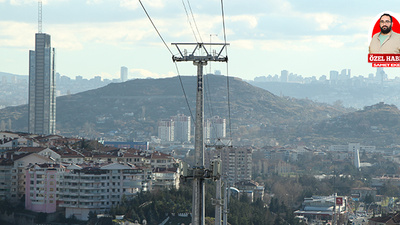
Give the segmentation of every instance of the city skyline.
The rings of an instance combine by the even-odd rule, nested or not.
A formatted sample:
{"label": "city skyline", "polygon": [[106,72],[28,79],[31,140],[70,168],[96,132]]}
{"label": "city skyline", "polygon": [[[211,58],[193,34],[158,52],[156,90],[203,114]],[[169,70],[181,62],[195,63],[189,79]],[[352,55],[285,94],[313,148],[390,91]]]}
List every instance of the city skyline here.
{"label": "city skyline", "polygon": [[[351,68],[353,76],[366,75],[376,72],[367,61],[370,28],[381,13],[389,10],[386,6],[396,2],[392,0],[383,6],[378,4],[361,1],[327,1],[323,3],[316,3],[309,0],[296,1],[292,0],[280,1],[250,1],[243,5],[241,1],[228,1],[224,4],[227,40],[231,44],[228,50],[229,62],[229,75],[251,80],[259,76],[266,76],[270,74],[278,74],[284,69],[306,77],[328,75],[330,70],[338,70],[342,68]],[[72,77],[79,76],[86,78],[100,76],[106,79],[118,79],[121,66],[129,68],[129,78],[159,78],[176,76],[177,72],[171,59],[171,55],[163,44],[137,1],[123,0],[119,1],[101,0],[80,1],[64,0],[43,0],[43,32],[52,33],[53,45],[58,49],[57,70],[60,74]],[[2,72],[18,74],[27,74],[28,62],[23,53],[33,45],[30,39],[37,29],[37,0],[0,0],[0,27],[4,32],[0,37],[0,59],[3,63],[0,68]],[[185,6],[189,13],[187,16],[181,1],[173,1],[166,4],[162,1],[144,1],[143,3],[167,44],[174,54],[178,52],[169,44],[173,42],[196,42],[190,25],[195,25],[192,20],[190,24],[186,21],[192,17],[186,1]],[[208,0],[200,3],[190,3],[203,42],[224,42],[220,2]],[[180,75],[192,75],[196,71],[190,63],[179,64]],[[207,66],[206,71],[220,70],[222,74],[227,74],[226,63],[212,63],[211,68]],[[385,71],[391,79],[399,74],[399,69],[389,68]],[[354,11],[354,7],[361,10]],[[397,18],[397,13],[392,13]]]}

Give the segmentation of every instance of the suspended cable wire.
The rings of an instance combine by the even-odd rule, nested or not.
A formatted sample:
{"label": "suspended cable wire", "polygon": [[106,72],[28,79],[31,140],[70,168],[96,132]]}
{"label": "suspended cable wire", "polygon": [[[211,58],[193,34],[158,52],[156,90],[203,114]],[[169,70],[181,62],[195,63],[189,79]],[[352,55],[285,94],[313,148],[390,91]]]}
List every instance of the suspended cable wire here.
{"label": "suspended cable wire", "polygon": [[[225,45],[227,43],[226,32],[225,20],[224,9],[223,0],[221,0],[221,9],[222,17],[223,29],[224,37],[224,41]],[[225,50],[227,51],[226,47]]]}
{"label": "suspended cable wire", "polygon": [[[139,0],[139,2],[141,5],[145,13],[156,31],[162,41],[172,56],[174,55],[170,48],[168,46],[160,33],[154,23],[144,6],[141,1],[142,0]],[[180,74],[178,66],[176,62],[174,62],[177,72],[179,80],[180,80],[181,87],[185,98],[186,103],[188,108],[193,122],[194,122],[192,111],[189,104],[188,100],[183,84]]]}
{"label": "suspended cable wire", "polygon": [[200,33],[195,19],[194,16],[189,0],[187,0],[188,5],[191,13],[192,17],[194,23],[198,34],[200,39],[201,43],[205,43],[203,41]]}
{"label": "suspended cable wire", "polygon": [[187,18],[188,22],[190,26],[196,41],[197,43],[198,41],[197,36],[190,20],[190,19],[186,6],[184,2],[184,0],[182,0],[182,5],[183,3],[184,8]]}
{"label": "suspended cable wire", "polygon": [[[230,100],[230,96],[229,71],[229,64],[227,59],[226,65],[227,75],[226,74],[227,80],[227,88],[228,112],[228,118],[229,136],[229,140],[232,140],[232,136],[231,117],[231,113]],[[225,17],[223,0],[221,0],[221,11],[223,27],[224,41],[225,45],[227,42],[226,34]],[[228,53],[227,46],[225,47],[226,57],[228,57]]]}
{"label": "suspended cable wire", "polygon": [[147,11],[141,1],[142,0],[139,0],[139,2],[141,5],[148,18],[156,31],[162,41],[168,50],[171,54],[172,55],[174,55],[170,48],[168,46],[158,30],[153,21],[149,15]]}
{"label": "suspended cable wire", "polygon": [[186,103],[190,113],[191,117],[192,123],[195,124],[195,122],[191,108],[189,104],[188,100],[184,87],[180,74],[179,69],[177,63],[178,62],[174,62],[178,75],[178,77],[180,81],[181,86],[185,99]]}

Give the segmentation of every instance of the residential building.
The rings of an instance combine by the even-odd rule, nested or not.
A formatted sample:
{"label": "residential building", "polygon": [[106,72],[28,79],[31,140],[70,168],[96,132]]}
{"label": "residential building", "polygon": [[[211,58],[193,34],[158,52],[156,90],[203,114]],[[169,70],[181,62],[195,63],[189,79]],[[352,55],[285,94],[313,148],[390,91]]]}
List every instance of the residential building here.
{"label": "residential building", "polygon": [[390,184],[395,186],[400,187],[400,175],[386,175],[386,174],[379,177],[376,177],[372,178],[371,185],[373,187],[379,188],[384,186],[385,184],[390,183]]}
{"label": "residential building", "polygon": [[14,166],[14,161],[8,158],[0,158],[0,200],[8,199],[10,198],[11,190],[11,178],[12,170]]}
{"label": "residential building", "polygon": [[117,204],[121,201],[123,196],[131,197],[143,188],[143,180],[138,178],[136,173],[141,170],[135,170],[135,166],[128,164],[111,163],[113,164],[97,165],[72,165],[67,168],[66,172],[60,179],[60,207],[65,207],[65,214],[67,218],[73,215],[78,219],[83,220],[87,220],[90,211],[100,213],[104,212]]}
{"label": "residential building", "polygon": [[204,130],[205,134],[204,136],[206,140],[207,140],[211,143],[215,143],[217,139],[218,140],[222,139],[226,137],[226,119],[221,118],[218,116],[214,116],[214,117],[206,119],[205,122]]}
{"label": "residential building", "polygon": [[191,131],[191,118],[190,116],[186,116],[183,114],[179,114],[170,118],[172,119],[170,120],[174,121],[174,140],[182,142],[188,142],[190,141]]}
{"label": "residential building", "polygon": [[167,168],[178,167],[179,161],[172,156],[171,155],[159,152],[156,151],[156,152],[149,154],[151,155],[146,156],[145,160],[147,160],[148,164],[146,164],[152,168]]}
{"label": "residential building", "polygon": [[128,142],[110,141],[104,141],[104,145],[107,146],[112,146],[118,148],[130,148],[142,150],[149,150],[149,142],[144,141],[142,142]]}
{"label": "residential building", "polygon": [[10,200],[14,202],[18,202],[23,197],[25,193],[26,183],[26,171],[29,165],[44,163],[53,163],[54,161],[46,157],[40,155],[36,153],[23,153],[18,155],[11,155],[11,159],[14,163],[13,167],[11,171],[11,181]]}
{"label": "residential building", "polygon": [[27,169],[26,174],[25,202],[25,208],[35,212],[52,213],[56,212],[58,197],[58,187],[57,183],[60,181],[59,178],[60,174],[65,171],[65,167],[59,164],[47,163],[42,164],[38,164],[32,165]]}
{"label": "residential building", "polygon": [[23,137],[17,137],[13,138],[6,138],[0,139],[0,150],[8,150],[20,147],[39,147],[40,145],[31,138]]}
{"label": "residential building", "polygon": [[160,141],[170,142],[175,140],[174,135],[175,131],[174,130],[174,121],[170,119],[163,119],[158,122],[158,137],[162,140]]}
{"label": "residential building", "polygon": [[179,189],[180,181],[180,173],[179,168],[154,168],[152,174],[152,189],[165,189],[163,188],[169,189],[173,188],[175,189]]}
{"label": "residential building", "polygon": [[334,151],[349,152],[354,153],[355,150],[358,149],[360,153],[361,152],[372,152],[376,151],[376,146],[366,146],[362,145],[359,143],[350,143],[347,145],[332,145],[329,147],[329,151]]}
{"label": "residential building", "polygon": [[248,196],[252,201],[259,199],[263,200],[265,187],[261,185],[257,182],[252,180],[246,180],[242,181],[236,182],[234,186],[240,191],[240,194],[244,194]]}
{"label": "residential building", "polygon": [[371,225],[396,225],[400,224],[400,213],[397,212],[397,213],[379,217],[375,217],[368,219],[368,224]]}
{"label": "residential building", "polygon": [[49,34],[41,33],[36,33],[35,42],[35,51],[31,50],[29,52],[29,88],[28,111],[28,129],[29,133],[42,134],[52,134],[56,133],[56,106],[55,83],[55,79],[54,48],[51,48],[51,39]]}
{"label": "residential building", "polygon": [[251,180],[252,176],[252,149],[243,147],[225,147],[221,149],[222,170],[222,174],[227,174],[228,178],[231,183],[235,183],[240,181]]}

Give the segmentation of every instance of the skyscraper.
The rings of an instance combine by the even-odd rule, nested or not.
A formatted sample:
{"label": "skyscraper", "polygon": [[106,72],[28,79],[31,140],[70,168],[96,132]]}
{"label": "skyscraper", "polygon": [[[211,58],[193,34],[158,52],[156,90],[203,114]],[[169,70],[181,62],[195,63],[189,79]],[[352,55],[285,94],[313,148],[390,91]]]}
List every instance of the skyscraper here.
{"label": "skyscraper", "polygon": [[56,107],[55,84],[55,65],[54,60],[55,52],[54,48],[51,48],[51,39],[49,34],[38,32],[35,36],[35,51],[31,50],[29,52],[29,115],[28,113],[29,121],[28,130],[30,133],[41,134],[54,134],[56,126]]}
{"label": "skyscraper", "polygon": [[121,69],[120,76],[121,82],[124,82],[128,80],[128,68],[124,66],[122,66]]}

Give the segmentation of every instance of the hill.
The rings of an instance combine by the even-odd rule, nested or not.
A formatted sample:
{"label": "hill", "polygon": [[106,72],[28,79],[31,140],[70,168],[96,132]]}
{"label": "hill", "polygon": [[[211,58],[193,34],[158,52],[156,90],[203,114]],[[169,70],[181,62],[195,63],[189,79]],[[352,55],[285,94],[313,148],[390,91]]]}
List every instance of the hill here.
{"label": "hill", "polygon": [[[104,87],[72,95],[57,97],[57,129],[62,134],[71,136],[76,135],[92,138],[101,137],[113,138],[118,136],[124,139],[146,139],[157,134],[157,121],[181,113],[188,115],[195,112],[196,76],[182,76],[181,80],[187,96],[188,107],[178,77],[159,79],[140,79],[132,80],[122,83],[113,83]],[[320,104],[307,100],[298,100],[293,98],[279,97],[265,90],[253,86],[237,78],[229,77],[230,116],[233,136],[242,139],[265,139],[283,131],[287,132],[302,124],[309,122],[315,123],[322,120],[341,115],[348,110],[343,108],[335,108],[326,104]],[[229,119],[227,77],[223,76],[208,75],[204,77],[205,87],[205,117],[210,117],[215,115]],[[10,107],[0,110],[0,120],[5,121],[11,120],[13,131],[27,131],[27,105],[15,107]]]}
{"label": "hill", "polygon": [[320,138],[326,140],[337,140],[333,142],[339,143],[360,142],[364,144],[382,146],[386,146],[400,143],[400,111],[396,106],[385,104],[382,102],[371,106],[367,106],[362,110],[349,113],[327,120],[321,122],[313,126],[313,133],[314,139]]}

